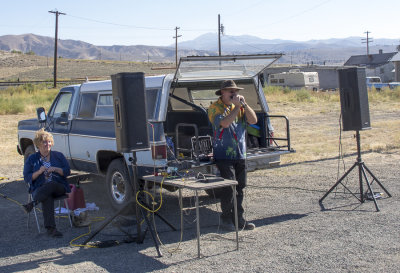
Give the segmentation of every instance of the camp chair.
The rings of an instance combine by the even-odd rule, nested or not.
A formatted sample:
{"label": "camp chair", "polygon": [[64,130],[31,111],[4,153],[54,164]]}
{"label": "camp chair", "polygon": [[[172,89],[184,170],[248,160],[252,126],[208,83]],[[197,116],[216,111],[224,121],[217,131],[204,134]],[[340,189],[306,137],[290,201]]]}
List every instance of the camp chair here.
{"label": "camp chair", "polygon": [[[38,219],[38,215],[36,209],[37,205],[34,205],[34,206],[31,212],[29,213],[28,212],[27,224],[27,228],[29,228],[30,216],[31,213],[33,211],[36,222],[37,228],[39,233],[41,232],[40,229],[40,227]],[[58,205],[59,213],[57,214],[61,214],[61,201],[62,201],[68,198],[68,196],[69,195],[65,194],[58,197],[54,198],[54,201],[58,201]],[[28,197],[28,203],[32,201],[33,199],[32,194],[29,194]],[[70,225],[72,228],[72,223],[70,215],[67,212],[67,216],[69,220]],[[68,202],[64,202],[65,206],[68,211],[69,212]],[[57,217],[57,224],[59,224],[60,218],[62,217],[58,216]]]}

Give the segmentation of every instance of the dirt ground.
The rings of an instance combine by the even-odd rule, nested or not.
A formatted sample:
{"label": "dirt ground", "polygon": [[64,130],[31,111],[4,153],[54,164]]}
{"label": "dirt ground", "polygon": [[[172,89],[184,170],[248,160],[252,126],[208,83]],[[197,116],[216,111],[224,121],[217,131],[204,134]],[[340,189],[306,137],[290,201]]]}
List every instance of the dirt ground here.
{"label": "dirt ground", "polygon": [[[107,248],[84,248],[69,246],[71,240],[87,232],[88,228],[70,228],[66,219],[62,219],[58,228],[65,234],[62,239],[54,239],[37,233],[32,217],[29,230],[26,226],[27,216],[16,202],[24,203],[27,197],[25,184],[19,179],[1,183],[0,193],[11,200],[0,198],[1,215],[0,256],[0,272],[77,272],[275,272],[397,272],[400,265],[400,223],[400,199],[399,170],[400,150],[386,153],[366,153],[362,155],[366,164],[393,197],[377,200],[381,212],[377,212],[372,201],[361,203],[352,195],[343,193],[343,187],[327,196],[321,207],[318,201],[337,180],[337,159],[329,159],[290,164],[276,168],[249,173],[246,195],[246,217],[258,226],[254,231],[240,231],[239,236],[239,251],[236,250],[235,232],[222,232],[218,227],[220,209],[216,201],[202,193],[200,197],[201,248],[202,258],[197,258],[196,230],[193,192],[184,190],[184,228],[181,241],[181,231],[173,231],[163,222],[156,218],[157,232],[164,245],[161,249],[164,257],[158,257],[151,237],[148,232],[143,244],[127,243]],[[101,179],[92,179],[82,184],[86,202],[94,202],[101,210],[89,213],[92,220],[99,216],[108,217],[112,214],[102,193]],[[177,193],[163,192],[163,205],[159,213],[177,228],[181,225]],[[109,225],[91,241],[124,240],[127,236],[113,225]],[[355,193],[359,191],[357,171],[353,171],[344,184]],[[348,168],[356,160],[352,155],[344,159]],[[373,186],[376,192],[385,192],[374,181]],[[136,225],[124,227],[129,232],[136,232]],[[97,229],[103,222],[93,222],[92,230]],[[78,244],[88,237],[83,237],[74,242]]]}

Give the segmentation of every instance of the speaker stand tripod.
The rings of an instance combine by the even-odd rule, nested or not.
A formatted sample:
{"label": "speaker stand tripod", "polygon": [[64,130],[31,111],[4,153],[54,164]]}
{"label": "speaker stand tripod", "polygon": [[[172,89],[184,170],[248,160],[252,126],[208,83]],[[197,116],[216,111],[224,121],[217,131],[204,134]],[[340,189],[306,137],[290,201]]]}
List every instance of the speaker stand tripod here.
{"label": "speaker stand tripod", "polygon": [[[331,187],[319,201],[320,204],[340,183],[347,191],[348,191],[357,199],[362,203],[366,202],[365,201],[365,197],[369,192],[372,197],[377,211],[380,211],[377,202],[375,194],[372,189],[371,185],[375,180],[378,185],[382,188],[389,197],[391,197],[391,195],[385,188],[375,175],[370,171],[363,161],[361,157],[360,141],[360,137],[359,130],[356,131],[357,151],[357,160],[349,170]],[[358,167],[359,184],[360,190],[360,199],[341,182],[351,173],[351,171],[357,167]],[[364,194],[363,183],[363,176],[368,188],[368,189]],[[369,181],[366,172],[368,172],[373,179],[371,183]]]}
{"label": "speaker stand tripod", "polygon": [[[151,234],[153,242],[159,257],[163,257],[161,252],[153,229],[154,229],[153,225],[146,213],[144,207],[148,210],[150,210],[150,207],[145,201],[141,195],[139,195],[138,200],[129,202],[122,208],[109,218],[90,236],[83,243],[84,246],[101,231],[109,224],[113,221],[113,219],[122,214],[126,209],[134,207],[136,215],[136,223],[137,233],[136,242],[140,244],[143,243],[146,232],[149,230]],[[132,155],[134,155],[129,159],[131,162],[131,168],[128,168],[129,172],[129,181],[133,191],[133,196],[135,196],[138,191],[137,164],[136,166],[137,157],[135,150]],[[170,226],[172,230],[176,231],[177,229],[164,218],[156,212],[153,213],[160,218],[163,222]],[[143,234],[141,231],[141,226],[140,221],[141,219],[139,215],[144,219],[147,225],[147,228]],[[139,203],[143,206],[139,206],[137,202],[141,202]]]}

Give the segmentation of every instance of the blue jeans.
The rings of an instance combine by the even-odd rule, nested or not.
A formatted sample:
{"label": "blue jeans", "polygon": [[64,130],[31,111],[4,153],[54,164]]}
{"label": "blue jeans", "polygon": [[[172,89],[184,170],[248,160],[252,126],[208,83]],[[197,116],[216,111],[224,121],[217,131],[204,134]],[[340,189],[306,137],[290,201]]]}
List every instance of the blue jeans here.
{"label": "blue jeans", "polygon": [[[247,175],[246,168],[246,163],[244,159],[239,160],[217,160],[216,165],[220,172],[220,176],[224,178],[224,179],[235,180],[239,183],[236,187],[238,219],[240,223],[243,219],[244,210],[243,205],[244,193],[244,189],[246,186]],[[221,217],[225,221],[234,220],[234,204],[232,187],[226,187],[224,188],[215,189],[215,196],[221,200],[221,208],[222,212]]]}

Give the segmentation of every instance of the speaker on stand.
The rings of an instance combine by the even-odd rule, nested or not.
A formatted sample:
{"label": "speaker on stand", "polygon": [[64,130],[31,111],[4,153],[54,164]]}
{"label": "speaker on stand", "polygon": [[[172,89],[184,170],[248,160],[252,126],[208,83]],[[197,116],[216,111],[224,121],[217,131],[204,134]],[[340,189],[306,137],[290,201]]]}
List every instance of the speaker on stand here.
{"label": "speaker on stand", "polygon": [[119,73],[111,76],[112,82],[112,90],[114,107],[115,131],[118,151],[128,153],[134,151],[146,150],[150,149],[147,126],[146,96],[145,95],[145,80],[143,72],[137,72],[135,73]]}
{"label": "speaker on stand", "polygon": [[[377,203],[375,194],[370,185],[375,181],[385,192],[390,198],[391,195],[385,188],[375,175],[370,171],[363,161],[361,157],[360,130],[371,129],[368,102],[368,94],[366,84],[366,78],[365,69],[363,68],[349,67],[351,68],[338,69],[341,109],[343,127],[342,131],[356,131],[357,153],[357,160],[349,170],[331,187],[319,201],[321,205],[323,200],[340,184],[357,199],[364,204],[366,196],[370,196],[374,202],[377,211],[380,210]],[[351,172],[356,167],[358,167],[360,198],[359,198],[352,192],[342,182]],[[363,185],[363,177],[368,188],[366,192],[364,192]],[[367,176],[367,172],[373,179],[370,184]]]}
{"label": "speaker on stand", "polygon": [[[135,73],[119,73],[111,76],[114,111],[115,132],[117,147],[117,151],[123,153],[130,153],[128,169],[130,183],[135,197],[139,189],[136,152],[150,149],[147,126],[147,118],[145,88],[145,79],[143,71]],[[141,217],[147,222],[147,228],[150,232],[159,257],[163,256],[160,250],[153,229],[152,224],[142,206],[138,206],[138,201],[150,211],[150,207],[141,199],[140,195],[136,199],[128,203],[114,215],[104,222],[102,226],[91,235],[83,244],[88,242],[111,222],[116,217],[125,211],[129,207],[135,206],[136,216],[137,237],[135,238],[137,243],[142,243],[145,236],[141,231]]]}
{"label": "speaker on stand", "polygon": [[368,94],[366,84],[366,78],[365,69],[352,67],[338,70],[340,92],[341,111],[342,117],[343,131],[363,130],[371,128],[368,101]]}

